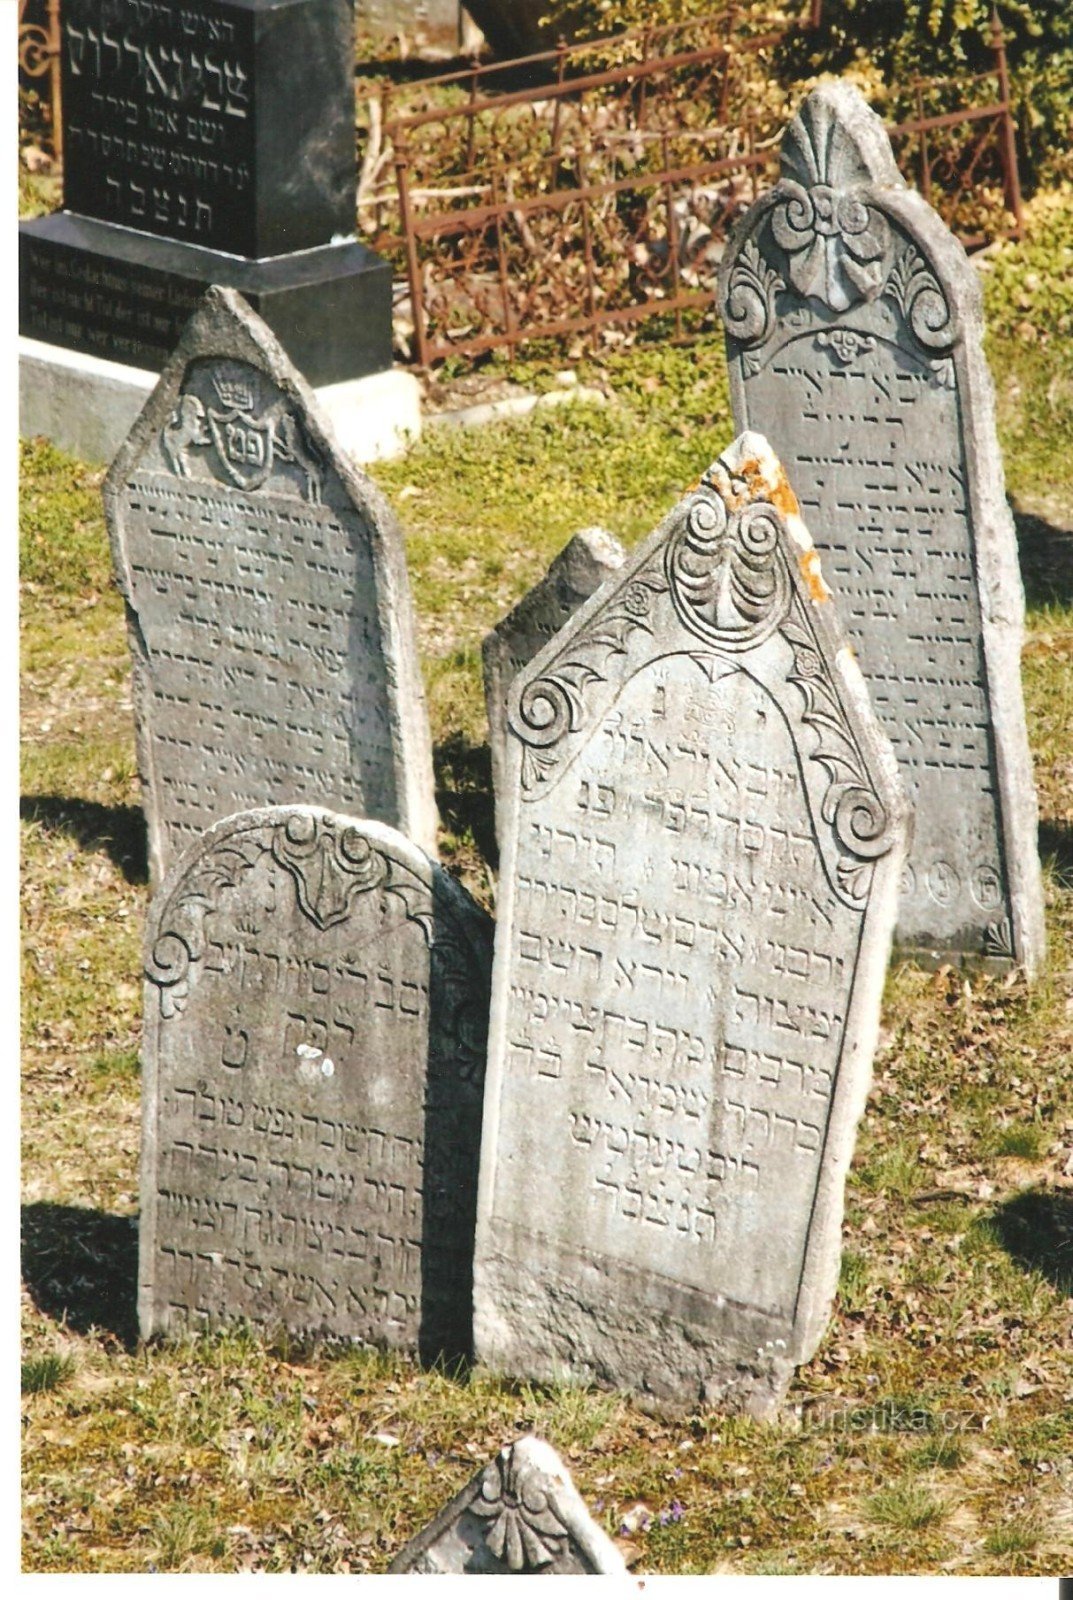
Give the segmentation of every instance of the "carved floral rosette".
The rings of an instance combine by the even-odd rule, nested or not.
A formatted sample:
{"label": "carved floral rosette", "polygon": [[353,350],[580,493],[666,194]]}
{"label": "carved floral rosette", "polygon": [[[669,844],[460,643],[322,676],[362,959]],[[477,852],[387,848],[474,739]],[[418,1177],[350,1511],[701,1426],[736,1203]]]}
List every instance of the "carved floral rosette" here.
{"label": "carved floral rosette", "polygon": [[[835,361],[846,364],[867,348],[875,328],[831,329],[829,324],[874,303],[889,301],[925,356],[947,356],[963,335],[958,311],[914,230],[920,216],[897,171],[882,123],[853,92],[841,85],[815,90],[806,100],[784,134],[781,179],[748,213],[729,252],[721,283],[721,312],[727,333],[738,343],[746,373],[758,371],[764,349],[780,335],[800,333],[800,311],[807,309],[825,328],[819,339]],[[936,381],[948,387],[953,380],[949,363],[935,362]]]}
{"label": "carved floral rosette", "polygon": [[158,987],[161,1016],[168,1019],[182,1010],[207,943],[205,920],[219,905],[221,895],[233,888],[268,853],[293,879],[297,904],[315,928],[324,931],[348,920],[357,897],[374,890],[400,898],[408,920],[418,923],[429,946],[434,940],[433,896],[422,877],[372,840],[353,821],[309,808],[283,808],[275,812],[256,812],[217,826],[194,848],[193,859],[176,866],[172,888],[163,890],[164,901],[146,966],[146,977]]}
{"label": "carved floral rosette", "polygon": [[[782,512],[759,484],[758,461],[745,461],[741,475],[719,461],[663,528],[665,534],[615,592],[587,607],[576,632],[536,677],[521,678],[508,723],[521,744],[520,783],[522,802],[537,800],[562,776],[624,682],[652,658],[658,634],[660,655],[680,652],[718,672],[742,671],[780,700],[795,691],[800,715],[787,720],[806,776],[806,791],[817,838],[834,891],[852,908],[863,909],[870,893],[874,863],[892,848],[897,831],[869,771],[869,763],[831,662],[839,641],[830,620],[821,631],[816,606],[826,604],[827,591],[813,566],[814,554],[794,542]],[[672,643],[674,619],[682,631]]]}

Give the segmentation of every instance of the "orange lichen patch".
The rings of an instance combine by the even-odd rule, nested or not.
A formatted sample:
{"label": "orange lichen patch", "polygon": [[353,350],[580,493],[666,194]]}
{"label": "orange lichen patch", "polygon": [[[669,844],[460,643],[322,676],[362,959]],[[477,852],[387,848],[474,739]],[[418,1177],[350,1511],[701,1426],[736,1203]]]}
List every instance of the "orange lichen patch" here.
{"label": "orange lichen patch", "polygon": [[738,468],[738,475],[747,481],[750,499],[767,498],[783,516],[800,515],[799,504],[780,464],[772,457],[767,466],[757,458],[751,456]]}
{"label": "orange lichen patch", "polygon": [[801,553],[799,557],[799,566],[811,598],[815,603],[822,603],[831,599],[831,592],[823,577],[818,552],[813,548]]}

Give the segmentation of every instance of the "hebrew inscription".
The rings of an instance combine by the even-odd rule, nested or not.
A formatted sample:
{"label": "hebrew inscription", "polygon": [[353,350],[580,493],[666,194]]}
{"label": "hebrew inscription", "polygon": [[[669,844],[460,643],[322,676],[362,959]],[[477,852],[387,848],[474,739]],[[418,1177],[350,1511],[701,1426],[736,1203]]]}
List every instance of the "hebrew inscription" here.
{"label": "hebrew inscription", "polygon": [[255,805],[316,797],[403,828],[427,847],[434,843],[431,761],[400,536],[386,505],[338,454],[284,370],[286,358],[260,323],[261,350],[237,336],[257,321],[235,296],[213,290],[110,472],[105,494],[116,564],[127,603],[135,673],[134,700],[154,878],[215,819]]}
{"label": "hebrew inscription", "polygon": [[627,1573],[624,1560],[608,1536],[595,1524],[561,1460],[547,1443],[529,1435],[504,1448],[391,1563],[391,1573],[478,1575],[571,1575]]}
{"label": "hebrew inscription", "polygon": [[255,12],[250,8],[210,3],[176,5],[157,0],[118,0],[104,7],[99,0],[64,0],[63,67],[65,130],[65,198],[69,208],[139,229],[218,248],[232,248],[238,218],[252,209],[255,150],[253,95]]}
{"label": "hebrew inscription", "polygon": [[472,1250],[490,968],[491,922],[456,883],[393,830],[308,806],[245,812],[221,822],[187,853],[152,904],[147,940],[139,1314],[143,1335],[201,1329],[232,1320],[419,1351],[464,1354],[470,1349]]}
{"label": "hebrew inscription", "polygon": [[506,706],[509,687],[520,670],[539,652],[581,605],[622,563],[625,553],[619,541],[606,530],[594,526],[576,534],[554,560],[544,576],[485,638],[482,649],[485,697],[488,717],[494,793],[497,800],[497,818],[505,764]]}
{"label": "hebrew inscription", "polygon": [[792,1368],[819,1340],[837,1272],[842,1183],[868,1075],[904,843],[904,804],[860,679],[832,620],[829,594],[785,480],[762,438],[746,434],[703,478],[700,486],[518,678],[510,703],[508,814],[498,936],[508,951],[496,971],[488,1107],[499,1135],[485,1152],[475,1297],[477,1352],[494,1367],[546,1377],[558,1367],[638,1389],[671,1404],[717,1401],[761,1411],[775,1404]]}
{"label": "hebrew inscription", "polygon": [[927,959],[964,956],[1037,966],[1043,950],[1043,927],[1033,788],[1019,677],[1022,597],[1013,526],[1006,508],[989,378],[981,354],[980,292],[963,252],[925,202],[901,183],[882,125],[853,89],[839,84],[814,91],[785,133],[782,180],[745,217],[722,270],[721,288],[736,421],[770,437],[798,493],[868,681],[876,711],[895,748],[916,813],[913,846],[903,879],[897,943]]}

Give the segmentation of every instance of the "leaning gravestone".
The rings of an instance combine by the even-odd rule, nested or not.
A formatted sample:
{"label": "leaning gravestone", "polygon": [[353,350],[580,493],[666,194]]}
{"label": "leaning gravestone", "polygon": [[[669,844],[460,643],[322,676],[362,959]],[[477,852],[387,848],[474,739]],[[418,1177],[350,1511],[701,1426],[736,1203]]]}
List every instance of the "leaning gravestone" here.
{"label": "leaning gravestone", "polygon": [[546,1442],[529,1435],[504,1448],[391,1563],[390,1573],[477,1575],[626,1575],[626,1564],[614,1544],[593,1520],[557,1454]]}
{"label": "leaning gravestone", "polygon": [[497,829],[505,760],[507,694],[516,675],[548,642],[586,599],[622,564],[626,553],[614,535],[597,526],[578,532],[553,561],[544,576],[485,638],[482,649],[485,698],[489,725],[493,788],[496,799]]}
{"label": "leaning gravestone", "polygon": [[475,1273],[475,1341],[478,1357],[497,1370],[545,1379],[564,1373],[630,1388],[671,1409],[705,1402],[762,1414],[777,1405],[793,1367],[816,1348],[837,1283],[843,1184],[868,1083],[905,842],[906,812],[892,755],[872,715],[863,681],[836,623],[814,551],[777,462],[760,436],[744,435],[517,680],[510,701],[505,865],[501,877]]}
{"label": "leaning gravestone", "polygon": [[213,289],[207,295],[106,478],[104,497],[116,571],[126,602],[134,671],[133,693],[153,881],[158,881],[180,850],[218,818],[253,806],[314,798],[391,824],[434,852],[435,812],[430,744],[401,530],[376,487],[346,461],[307,387],[267,328],[232,291]]}
{"label": "leaning gravestone", "polygon": [[853,88],[837,84],[814,90],[786,131],[780,183],[753,206],[739,226],[721,269],[720,300],[726,328],[735,422],[769,437],[795,487],[837,593],[879,717],[896,750],[917,818],[901,897],[896,942],[924,960],[974,958],[1037,969],[1044,950],[1043,900],[1036,837],[1036,805],[1020,681],[1023,599],[1013,524],[1006,504],[990,377],[982,353],[982,308],[978,280],[961,247],[921,196],[904,187],[881,122]]}
{"label": "leaning gravestone", "polygon": [[264,1328],[383,1344],[425,1355],[466,1355],[471,1345],[471,1268],[491,950],[491,922],[452,878],[394,830],[311,807],[282,807],[242,813],[219,823],[185,854],[153,901],[147,934],[139,1288],[139,1318],[143,1337],[242,1319]]}

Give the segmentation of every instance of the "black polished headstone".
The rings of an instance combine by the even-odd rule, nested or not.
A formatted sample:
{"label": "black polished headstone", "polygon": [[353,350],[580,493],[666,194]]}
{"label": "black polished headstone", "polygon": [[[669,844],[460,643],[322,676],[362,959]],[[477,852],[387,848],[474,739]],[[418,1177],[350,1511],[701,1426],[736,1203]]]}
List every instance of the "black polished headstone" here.
{"label": "black polished headstone", "polygon": [[62,63],[65,164],[63,212],[21,225],[20,331],[30,337],[153,371],[164,366],[193,307],[210,283],[237,289],[255,307],[314,386],[358,377],[391,365],[391,269],[356,240],[352,0],[64,0]]}
{"label": "black polished headstone", "polygon": [[271,256],[321,245],[354,231],[353,20],[349,0],[201,0],[191,5],[158,0],[63,0],[64,208],[157,235],[249,257]]}

